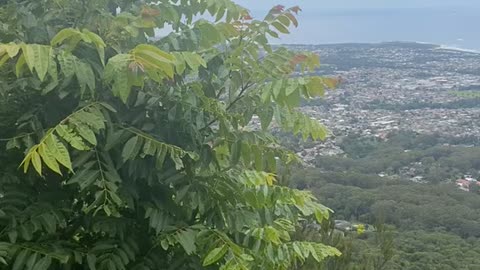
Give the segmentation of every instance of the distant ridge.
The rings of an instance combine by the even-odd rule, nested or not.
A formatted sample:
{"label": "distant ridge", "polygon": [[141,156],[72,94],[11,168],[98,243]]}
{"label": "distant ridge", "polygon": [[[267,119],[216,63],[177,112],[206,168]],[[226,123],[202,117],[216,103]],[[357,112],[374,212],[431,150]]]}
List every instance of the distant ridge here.
{"label": "distant ridge", "polygon": [[300,46],[304,46],[325,47],[340,46],[363,47],[373,47],[396,46],[409,47],[407,46],[415,47],[419,47],[426,48],[424,47],[436,48],[440,48],[442,45],[438,45],[429,43],[420,42],[406,41],[388,41],[384,42],[377,42],[373,43],[363,42],[355,42],[335,43],[313,44],[279,44],[275,46],[287,46],[291,47]]}
{"label": "distant ridge", "polygon": [[279,44],[274,46],[300,47],[318,47],[316,48],[341,46],[346,47],[357,47],[355,48],[363,47],[367,48],[378,47],[400,47],[423,48],[441,50],[455,51],[467,53],[480,54],[480,51],[455,47],[456,46],[440,45],[426,42],[408,41],[389,41],[385,42],[372,43],[362,42],[357,42],[336,43],[314,44]]}

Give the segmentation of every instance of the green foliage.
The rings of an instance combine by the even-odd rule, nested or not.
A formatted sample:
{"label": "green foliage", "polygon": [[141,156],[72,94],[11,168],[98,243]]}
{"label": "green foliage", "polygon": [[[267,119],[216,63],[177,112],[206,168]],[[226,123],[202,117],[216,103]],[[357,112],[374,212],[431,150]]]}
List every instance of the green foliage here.
{"label": "green foliage", "polygon": [[390,229],[381,222],[377,222],[375,226],[364,224],[358,226],[356,230],[347,231],[336,226],[336,221],[332,219],[323,221],[320,225],[308,224],[296,233],[295,237],[301,239],[306,239],[310,241],[322,242],[335,247],[342,252],[342,256],[328,258],[320,264],[310,260],[299,269],[334,270],[374,270],[389,269],[390,263],[395,253],[396,248],[393,243],[393,235]]}
{"label": "green foliage", "polygon": [[[331,239],[322,240],[307,234],[308,238],[337,247],[344,254],[337,259],[333,258],[325,261],[327,269],[468,269],[478,269],[480,252],[478,248],[480,233],[480,198],[475,190],[467,192],[458,189],[455,184],[444,180],[455,179],[471,172],[477,178],[479,147],[453,146],[460,143],[475,144],[478,140],[474,138],[447,138],[434,135],[419,135],[404,132],[391,136],[387,142],[352,137],[343,139],[342,146],[349,156],[341,157],[323,157],[318,159],[317,168],[297,170],[292,177],[294,187],[311,189],[314,194],[335,211],[334,218],[367,224],[376,224],[379,218],[395,230],[387,235],[367,231],[363,236],[338,236],[332,233]],[[399,173],[404,166],[415,166],[416,173],[425,175],[430,182],[421,184],[408,181],[411,176],[401,175],[395,178],[391,175],[382,177],[377,174],[381,172],[390,174]],[[393,256],[389,251],[389,234],[393,234]],[[443,173],[435,177],[438,168],[444,169]]]}
{"label": "green foliage", "polygon": [[[455,137],[440,137],[436,135],[420,135],[410,132],[400,132],[389,137],[387,141],[382,142],[375,138],[361,138],[357,135],[351,135],[341,139],[340,147],[345,151],[348,157],[317,157],[316,165],[329,171],[341,171],[356,172],[366,175],[373,173],[378,174],[382,173],[393,177],[408,179],[415,176],[423,176],[425,181],[432,183],[439,183],[457,180],[467,174],[478,176],[480,152],[478,146],[478,139],[473,136],[469,138]],[[378,179],[378,175],[365,177],[371,180]]]}
{"label": "green foliage", "polygon": [[[61,175],[60,164],[73,172],[71,160],[69,153],[66,146],[59,138],[61,138],[73,148],[82,151],[87,150],[97,145],[96,133],[105,128],[105,120],[100,109],[101,104],[95,103],[88,105],[73,113],[63,120],[56,126],[47,131],[38,144],[29,149],[22,163],[26,173],[31,163],[39,175],[42,175],[42,161],[48,168]],[[14,138],[12,142],[16,147],[22,147],[14,141],[18,138]]]}
{"label": "green foliage", "polygon": [[[0,269],[88,269],[92,270],[155,269],[290,269],[312,261],[319,263],[329,257],[341,255],[336,248],[316,242],[296,241],[292,237],[301,221],[322,222],[329,217],[331,210],[320,204],[311,193],[279,185],[278,166],[286,167],[298,161],[296,155],[282,147],[268,131],[274,125],[312,140],[324,139],[328,133],[324,126],[296,110],[302,100],[323,95],[325,89],[336,87],[337,79],[305,76],[319,66],[318,56],[279,48],[274,50],[267,40],[289,32],[289,28],[298,24],[296,16],[300,8],[274,7],[262,21],[251,18],[247,10],[229,0],[183,1],[147,1],[135,2],[123,0],[41,1],[20,1],[3,1],[0,5],[0,123],[0,142],[7,151],[0,151]],[[172,32],[158,40],[155,36],[155,29],[171,28]],[[199,19],[209,14],[216,22]],[[295,70],[301,75],[292,78]],[[262,123],[256,127],[256,118]]]}

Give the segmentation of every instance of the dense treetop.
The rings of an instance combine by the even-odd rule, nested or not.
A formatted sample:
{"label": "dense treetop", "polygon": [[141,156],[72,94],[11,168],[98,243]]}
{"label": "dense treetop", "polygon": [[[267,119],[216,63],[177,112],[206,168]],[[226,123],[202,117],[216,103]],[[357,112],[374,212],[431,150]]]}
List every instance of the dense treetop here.
{"label": "dense treetop", "polygon": [[[317,202],[311,193],[277,185],[276,167],[298,162],[296,155],[282,148],[268,130],[273,122],[283,130],[314,139],[323,139],[327,134],[325,127],[296,110],[302,99],[322,95],[325,88],[334,87],[337,80],[319,77],[291,76],[295,70],[305,75],[319,66],[318,55],[294,52],[280,48],[273,50],[267,40],[289,32],[289,27],[297,25],[296,15],[301,9],[275,6],[262,21],[251,18],[247,10],[228,0],[163,0],[157,1],[97,0],[0,1],[0,134],[2,150],[0,156],[0,269],[109,269],[286,269],[303,264],[307,258],[317,261],[339,254],[338,250],[323,244],[295,239],[293,233],[301,222],[320,222],[328,217],[330,210]],[[261,124],[261,128],[251,128],[256,118]],[[156,32],[167,34],[159,38]]]}
{"label": "dense treetop", "polygon": [[[341,257],[328,259],[322,263],[327,266],[321,269],[341,269],[408,270],[431,269],[454,270],[458,269],[471,270],[480,269],[480,194],[477,189],[472,189],[468,192],[458,189],[454,181],[468,173],[478,178],[478,161],[480,150],[476,138],[447,137],[436,134],[427,135],[403,131],[389,137],[388,142],[372,138],[360,138],[353,135],[343,138],[339,144],[346,153],[345,156],[326,157],[317,156],[316,167],[296,170],[291,182],[292,186],[311,190],[320,200],[335,211],[333,219],[372,225],[381,224],[373,232],[369,231],[361,235],[351,233],[334,241],[322,241],[338,248],[343,253]],[[424,183],[411,182],[411,175],[402,174],[404,166],[414,169],[415,173],[424,177]],[[285,137],[288,142],[292,139]]]}

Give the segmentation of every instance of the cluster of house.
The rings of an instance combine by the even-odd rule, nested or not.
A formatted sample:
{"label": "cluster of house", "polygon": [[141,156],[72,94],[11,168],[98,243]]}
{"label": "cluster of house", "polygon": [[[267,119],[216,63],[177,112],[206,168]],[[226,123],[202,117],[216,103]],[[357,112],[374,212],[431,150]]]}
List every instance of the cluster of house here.
{"label": "cluster of house", "polygon": [[374,226],[368,224],[356,223],[352,223],[348,221],[342,220],[335,220],[335,229],[344,233],[351,232],[357,232],[358,234],[362,234],[366,232],[371,232],[375,231],[375,230]]}
{"label": "cluster of house", "polygon": [[[330,129],[333,135],[326,141],[296,150],[299,156],[308,163],[314,161],[317,155],[344,155],[337,138],[351,134],[386,139],[388,135],[399,130],[409,130],[424,134],[438,134],[448,137],[468,137],[474,134],[480,134],[480,106],[454,106],[464,98],[458,94],[467,91],[480,92],[480,75],[477,70],[480,65],[480,55],[439,49],[429,45],[394,43],[396,44],[358,45],[351,44],[314,46],[306,45],[292,45],[291,49],[303,51],[307,50],[316,52],[321,56],[323,67],[318,71],[318,75],[341,76],[343,83],[334,91],[328,91],[323,100],[314,100],[306,103],[299,109],[304,113],[318,120]],[[423,183],[426,181],[415,173],[411,181]],[[474,182],[466,181],[462,186],[469,185]]]}
{"label": "cluster of house", "polygon": [[466,175],[461,179],[456,180],[456,184],[459,189],[465,191],[470,191],[473,186],[476,185],[480,187],[480,181],[479,181],[471,176],[472,175]]}

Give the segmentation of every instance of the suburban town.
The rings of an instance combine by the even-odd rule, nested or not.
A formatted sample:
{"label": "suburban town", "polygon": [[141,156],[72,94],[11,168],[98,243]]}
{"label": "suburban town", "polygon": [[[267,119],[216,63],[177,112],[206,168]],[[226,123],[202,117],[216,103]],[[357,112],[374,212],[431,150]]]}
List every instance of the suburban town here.
{"label": "suburban town", "polygon": [[[318,72],[323,76],[340,76],[343,82],[339,88],[328,92],[319,105],[314,101],[304,105],[303,111],[323,122],[332,132],[333,138],[325,143],[331,146],[334,137],[347,135],[351,133],[359,133],[369,136],[383,137],[395,130],[411,130],[421,133],[439,133],[444,135],[461,137],[480,134],[480,122],[476,121],[480,115],[480,108],[475,106],[451,108],[447,105],[464,99],[460,92],[470,93],[480,89],[480,54],[443,49],[430,45],[402,43],[388,43],[384,45],[345,45],[293,46],[296,50],[312,50],[319,54],[324,68]],[[337,152],[324,151],[320,154],[337,154]],[[341,58],[341,64],[335,64],[335,60]],[[418,108],[408,109],[408,105],[417,106]],[[363,46],[370,46],[370,50],[365,50]],[[393,45],[396,49],[392,50]]]}
{"label": "suburban town", "polygon": [[[317,74],[324,76],[334,76],[342,78],[342,83],[338,89],[328,91],[325,98],[308,102],[301,108],[304,112],[325,124],[331,132],[330,138],[310,148],[301,149],[298,153],[307,163],[314,160],[317,155],[342,155],[342,150],[338,147],[337,140],[352,133],[383,140],[391,133],[399,130],[416,132],[422,134],[437,134],[448,137],[465,137],[478,136],[480,132],[480,113],[479,100],[476,95],[480,94],[480,54],[463,51],[447,49],[434,45],[398,42],[400,43],[364,44],[320,45],[319,46],[299,45],[291,46],[292,50],[313,51],[320,55],[322,67]],[[464,187],[473,181],[462,179],[458,187]],[[422,182],[421,176],[412,177],[412,181]]]}

